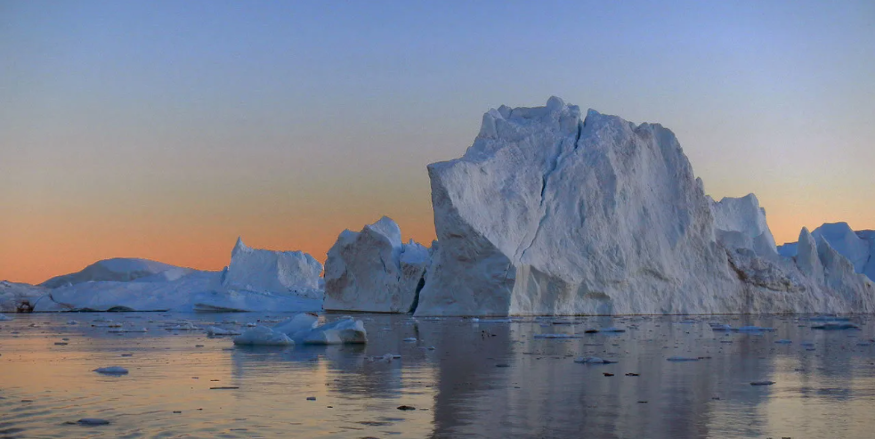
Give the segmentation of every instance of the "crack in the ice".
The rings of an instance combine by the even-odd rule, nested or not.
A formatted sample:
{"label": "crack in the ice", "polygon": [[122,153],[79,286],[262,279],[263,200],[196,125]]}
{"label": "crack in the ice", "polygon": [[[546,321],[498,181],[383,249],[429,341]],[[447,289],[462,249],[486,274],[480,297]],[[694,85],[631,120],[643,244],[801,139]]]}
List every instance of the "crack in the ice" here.
{"label": "crack in the ice", "polygon": [[539,209],[541,216],[534,234],[526,247],[520,252],[519,261],[523,259],[526,252],[532,247],[538,236],[549,214],[548,210],[545,206],[545,193],[549,178],[555,173],[563,159],[577,150],[585,120],[577,122],[577,130],[572,147],[571,152],[567,154],[563,154],[563,150],[560,143],[557,154],[553,159],[552,167],[544,174],[542,181],[542,185],[540,193]]}

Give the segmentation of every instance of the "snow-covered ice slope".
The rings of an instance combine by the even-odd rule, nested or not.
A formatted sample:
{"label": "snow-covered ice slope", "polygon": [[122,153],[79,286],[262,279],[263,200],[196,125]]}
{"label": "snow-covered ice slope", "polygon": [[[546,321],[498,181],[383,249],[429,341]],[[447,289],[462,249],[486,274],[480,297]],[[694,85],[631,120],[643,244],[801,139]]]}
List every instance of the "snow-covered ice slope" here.
{"label": "snow-covered ice slope", "polygon": [[359,232],[344,230],[329,251],[325,266],[325,298],[323,306],[325,310],[384,312],[410,312],[416,301],[416,295],[422,283],[429,258],[428,249],[412,240],[402,245],[400,228],[391,218],[384,217],[374,223],[366,226]]}
{"label": "snow-covered ice slope", "polygon": [[[428,165],[439,247],[433,256],[426,284],[420,295],[416,315],[474,315],[819,312],[863,312],[873,310],[873,288],[845,271],[831,279],[804,277],[792,260],[775,256],[774,262],[759,254],[775,245],[755,198],[725,201],[728,213],[715,222],[712,206],[673,133],[657,124],[635,124],[590,110],[582,122],[579,108],[552,97],[546,107],[513,109],[503,106],[485,113],[479,136],[461,159]],[[748,237],[727,247],[717,241],[721,229]],[[839,268],[826,248],[818,255]]]}
{"label": "snow-covered ice slope", "polygon": [[96,262],[78,272],[52,278],[39,285],[52,289],[70,284],[73,285],[85,282],[102,281],[131,281],[147,277],[170,270],[191,272],[191,270],[150,260],[133,258],[114,258]]}

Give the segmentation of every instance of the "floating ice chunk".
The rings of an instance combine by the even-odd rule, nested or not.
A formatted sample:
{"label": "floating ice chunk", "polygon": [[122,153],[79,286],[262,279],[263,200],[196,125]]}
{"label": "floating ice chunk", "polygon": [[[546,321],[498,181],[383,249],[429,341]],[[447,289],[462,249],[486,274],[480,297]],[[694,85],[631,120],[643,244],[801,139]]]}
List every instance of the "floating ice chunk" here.
{"label": "floating ice chunk", "polygon": [[699,357],[689,357],[677,356],[673,356],[668,358],[667,357],[667,361],[676,362],[688,362],[699,361]]}
{"label": "floating ice chunk", "polygon": [[93,370],[95,372],[106,375],[125,375],[129,373],[128,369],[118,366],[111,366],[109,367],[104,367]]}
{"label": "floating ice chunk", "polygon": [[228,329],[212,326],[207,329],[207,336],[235,336],[243,334],[236,330]]}
{"label": "floating ice chunk", "polygon": [[416,342],[417,340],[418,339],[414,337],[404,338],[405,343],[406,342]]}
{"label": "floating ice chunk", "polygon": [[617,361],[607,360],[603,359],[599,357],[579,357],[574,360],[575,363],[586,364],[612,364],[617,363]]}
{"label": "floating ice chunk", "polygon": [[284,333],[262,326],[257,326],[254,328],[246,331],[232,340],[235,345],[254,346],[292,346],[296,343]]}
{"label": "floating ice chunk", "polygon": [[109,320],[105,321],[95,320],[96,321],[90,325],[93,327],[118,328],[124,327],[121,323],[110,321]]}
{"label": "floating ice chunk", "polygon": [[10,317],[3,314],[0,314],[0,321],[10,321],[14,319]]}
{"label": "floating ice chunk", "polygon": [[335,344],[363,344],[367,342],[367,335],[362,320],[355,320],[350,317],[345,317],[343,319],[317,327],[302,335],[301,339],[304,344],[326,345]]}
{"label": "floating ice chunk", "polygon": [[774,342],[777,344],[791,344],[792,342],[791,340],[785,339],[781,339]]}
{"label": "floating ice chunk", "polygon": [[202,329],[195,325],[190,322],[184,322],[177,325],[166,327],[165,329],[169,331],[175,331],[173,330],[180,331],[178,330],[185,331],[197,331]]}
{"label": "floating ice chunk", "polygon": [[75,320],[70,320],[65,324],[70,325],[76,325],[79,323]]}
{"label": "floating ice chunk", "polygon": [[287,320],[273,327],[274,330],[284,333],[293,339],[298,339],[300,334],[302,335],[314,329],[318,324],[318,316],[313,313],[300,313]]}
{"label": "floating ice chunk", "polygon": [[854,324],[846,322],[824,322],[826,323],[811,326],[812,329],[829,330],[847,330],[851,329],[858,330],[861,328]]}

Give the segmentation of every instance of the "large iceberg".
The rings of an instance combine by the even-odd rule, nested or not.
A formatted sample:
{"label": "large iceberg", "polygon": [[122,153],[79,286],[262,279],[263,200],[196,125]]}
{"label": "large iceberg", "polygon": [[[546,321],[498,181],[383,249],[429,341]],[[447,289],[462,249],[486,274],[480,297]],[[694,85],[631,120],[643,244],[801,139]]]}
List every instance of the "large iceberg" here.
{"label": "large iceberg", "polygon": [[416,315],[505,315],[834,312],[867,312],[875,310],[872,285],[847,272],[830,247],[818,245],[818,260],[834,269],[826,279],[803,275],[792,259],[779,257],[756,197],[710,201],[673,133],[657,124],[635,125],[615,116],[603,115],[591,109],[581,121],[579,108],[552,96],[545,107],[512,109],[505,106],[486,112],[479,135],[462,158],[429,165],[436,230],[440,246],[433,256],[426,284],[420,294]]}
{"label": "large iceberg", "polygon": [[383,217],[375,223],[366,226],[359,232],[344,230],[329,251],[325,266],[325,299],[323,305],[325,310],[405,313],[413,311],[417,301],[417,295],[425,281],[425,272],[429,259],[429,250],[412,240],[404,245],[401,240],[401,232],[399,227],[391,218]]}
{"label": "large iceberg", "polygon": [[[855,272],[865,274],[870,280],[875,280],[875,231],[870,230],[854,231],[844,222],[825,223],[810,233],[814,240],[823,239],[838,253],[848,259],[854,267]],[[780,254],[787,257],[795,257],[799,252],[800,241],[783,245],[777,248]]]}
{"label": "large iceberg", "polygon": [[278,292],[293,293],[306,297],[317,299],[322,299],[321,286],[321,275],[323,268],[322,264],[309,254],[299,251],[276,251],[253,249],[243,243],[242,238],[238,238],[237,242],[232,252],[231,262],[223,274],[222,284],[226,289],[260,292]]}
{"label": "large iceberg", "polygon": [[55,278],[43,284],[55,287],[31,287],[41,294],[32,300],[33,309],[38,312],[86,310],[99,311],[169,311],[192,312],[243,311],[317,311],[321,309],[322,293],[320,289],[321,264],[309,255],[301,252],[280,252],[252,249],[245,246],[239,238],[228,267],[220,272],[202,271],[137,259],[116,259],[98,262],[79,272]]}

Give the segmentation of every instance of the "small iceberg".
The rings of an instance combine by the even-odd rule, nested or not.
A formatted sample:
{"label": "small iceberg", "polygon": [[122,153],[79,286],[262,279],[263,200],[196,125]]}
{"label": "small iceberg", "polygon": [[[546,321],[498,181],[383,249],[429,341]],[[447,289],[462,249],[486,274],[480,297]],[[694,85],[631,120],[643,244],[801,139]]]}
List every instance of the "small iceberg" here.
{"label": "small iceberg", "polygon": [[303,344],[320,345],[347,344],[363,344],[367,343],[367,333],[361,320],[355,320],[351,317],[347,316],[337,321],[314,328],[301,337]]}
{"label": "small iceberg", "polygon": [[699,357],[689,357],[677,356],[673,356],[668,358],[667,357],[667,361],[674,362],[688,362],[699,361]]}
{"label": "small iceberg", "polygon": [[295,342],[283,333],[264,326],[256,326],[256,327],[246,331],[232,340],[235,345],[246,346],[293,346]]}
{"label": "small iceberg", "polygon": [[109,367],[103,367],[92,370],[100,374],[109,375],[114,375],[116,376],[129,374],[128,370],[122,367],[118,366],[111,366]]}
{"label": "small iceberg", "polygon": [[791,344],[792,342],[791,340],[785,339],[781,339],[774,342],[777,344]]}
{"label": "small iceberg", "polygon": [[6,314],[0,314],[0,321],[10,321],[14,319],[10,317],[5,315]]}

